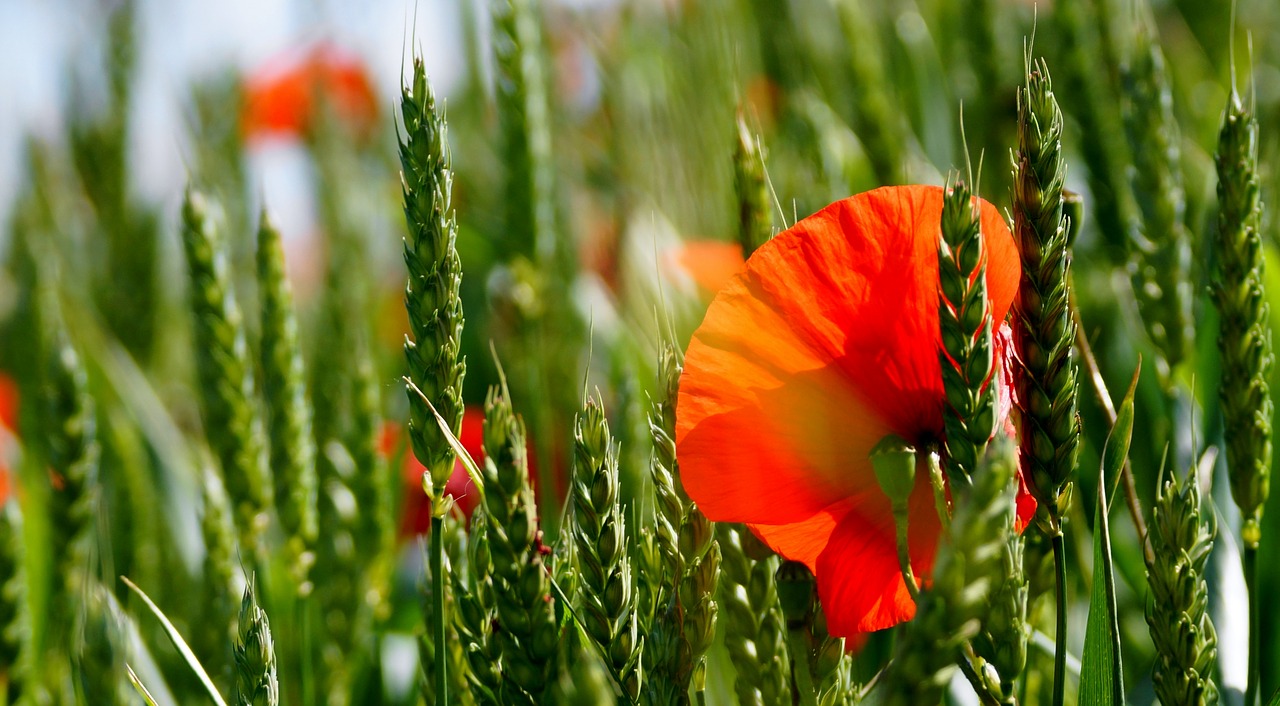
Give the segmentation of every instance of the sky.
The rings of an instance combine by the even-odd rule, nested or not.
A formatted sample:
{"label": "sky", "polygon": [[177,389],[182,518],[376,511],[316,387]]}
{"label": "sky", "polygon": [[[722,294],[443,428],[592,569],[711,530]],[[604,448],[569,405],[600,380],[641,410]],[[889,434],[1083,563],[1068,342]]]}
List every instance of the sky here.
{"label": "sky", "polygon": [[[446,96],[457,86],[463,72],[462,8],[464,0],[138,0],[138,58],[131,126],[130,156],[135,192],[146,200],[162,204],[175,204],[185,180],[188,148],[183,104],[192,81],[234,65],[247,73],[321,41],[329,41],[362,57],[388,106],[398,91],[402,56],[407,54],[411,31],[438,92]],[[101,27],[111,2],[104,0],[0,0],[0,223],[7,223],[22,174],[23,143],[27,135],[58,138],[68,111],[92,107],[68,102],[72,74],[93,75],[100,56]],[[267,198],[285,235],[307,231],[312,225],[306,157],[298,145],[270,144],[258,148],[249,158],[250,177]],[[0,245],[8,237],[0,227]]]}

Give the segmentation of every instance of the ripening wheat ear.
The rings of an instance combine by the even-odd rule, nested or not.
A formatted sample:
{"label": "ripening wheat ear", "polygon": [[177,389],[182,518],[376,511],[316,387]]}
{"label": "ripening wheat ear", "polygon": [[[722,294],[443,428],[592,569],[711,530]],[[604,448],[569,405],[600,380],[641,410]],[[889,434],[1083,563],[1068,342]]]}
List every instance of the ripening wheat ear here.
{"label": "ripening wheat ear", "polygon": [[949,185],[944,197],[939,246],[939,315],[942,345],[938,353],[948,403],[944,411],[947,469],[952,479],[968,482],[995,430],[995,363],[992,332],[994,327],[986,286],[987,253],[981,230],[977,199],[962,180]]}
{"label": "ripening wheat ear", "polygon": [[655,600],[655,615],[644,631],[648,634],[645,691],[654,703],[682,703],[692,685],[697,693],[705,688],[706,653],[714,637],[718,611],[715,595],[720,574],[721,552],[715,539],[714,526],[677,488],[678,470],[675,443],[675,409],[682,366],[674,347],[663,346],[659,362],[659,388],[655,393],[649,416],[649,426],[654,448],[650,471],[655,503],[654,531],[656,555],[659,562],[642,576]]}
{"label": "ripening wheat ear", "polygon": [[602,404],[597,398],[588,397],[578,417],[576,425],[570,501],[572,521],[571,530],[578,581],[577,602],[584,630],[607,657],[612,674],[626,696],[634,701],[640,693],[642,676],[639,670],[642,647],[633,610],[634,582],[631,567],[631,543],[621,511],[617,458],[618,450],[610,433]]}
{"label": "ripening wheat ear", "polygon": [[734,690],[741,704],[753,704],[761,706],[783,702],[790,699],[790,666],[786,649],[786,637],[776,589],[775,576],[779,560],[768,551],[751,557],[743,546],[760,546],[760,542],[744,526],[716,523],[717,541],[722,553],[722,566],[718,595],[724,629],[724,644],[735,666]]}
{"label": "ripening wheat ear", "polygon": [[266,525],[270,494],[261,439],[263,435],[243,322],[230,285],[224,241],[210,202],[201,194],[188,188],[182,208],[182,238],[189,278],[189,302],[194,325],[193,338],[205,434],[215,454],[232,505],[243,548],[252,555],[256,550]]}
{"label": "ripening wheat ear", "polygon": [[12,703],[21,698],[27,685],[27,675],[30,669],[28,659],[31,655],[28,621],[29,617],[26,588],[27,582],[23,552],[22,516],[17,501],[0,500],[0,578],[0,618],[0,666],[0,698],[8,693]]}
{"label": "ripening wheat ear", "polygon": [[234,648],[234,658],[236,671],[234,697],[235,706],[277,706],[279,691],[274,643],[267,614],[258,604],[253,585],[254,580],[251,576],[247,582],[239,613],[237,636]]}
{"label": "ripening wheat ear", "polygon": [[318,531],[316,512],[317,490],[314,441],[311,426],[311,407],[306,398],[305,376],[291,289],[284,269],[284,255],[279,234],[264,210],[260,216],[257,257],[258,283],[261,302],[261,360],[264,398],[266,402],[275,505],[286,540],[299,593],[309,592],[309,571],[314,559],[314,547]]}
{"label": "ripening wheat ear", "polygon": [[1023,409],[1022,455],[1028,480],[1046,526],[1057,532],[1075,470],[1080,434],[1076,409],[1078,371],[1073,352],[1076,329],[1070,310],[1070,257],[1067,240],[1071,225],[1064,214],[1063,188],[1066,172],[1061,143],[1063,122],[1045,61],[1030,65],[1025,85],[1018,94],[1018,147],[1014,157],[1014,235],[1021,255],[1022,273],[1013,334],[1022,369],[1017,377],[1019,401]]}

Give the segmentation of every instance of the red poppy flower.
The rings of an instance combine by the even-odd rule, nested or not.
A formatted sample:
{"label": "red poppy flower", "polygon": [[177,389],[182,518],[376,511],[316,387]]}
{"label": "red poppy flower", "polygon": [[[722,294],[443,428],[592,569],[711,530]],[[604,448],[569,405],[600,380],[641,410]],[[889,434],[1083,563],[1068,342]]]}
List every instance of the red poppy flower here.
{"label": "red poppy flower", "polygon": [[321,44],[300,57],[275,60],[249,78],[245,88],[245,106],[242,122],[243,133],[250,139],[271,134],[281,134],[301,137],[310,134],[321,100],[326,101],[341,121],[359,135],[367,134],[378,121],[378,103],[373,83],[359,59],[328,44]]}
{"label": "red poppy flower", "polygon": [[[677,451],[684,487],[712,520],[745,522],[778,553],[806,564],[814,573],[831,634],[845,636],[886,628],[913,617],[915,607],[900,575],[890,503],[877,483],[867,452],[891,432],[918,446],[941,438],[944,396],[939,362],[938,249],[943,190],[933,186],[885,187],[839,201],[798,223],[760,248],[714,301],[688,347],[678,400]],[[997,209],[982,201],[981,220],[988,253],[987,285],[994,321],[1003,322],[1016,292],[1021,268],[1012,238]],[[919,473],[910,502],[909,550],[916,575],[928,576],[940,531],[928,478]]]}

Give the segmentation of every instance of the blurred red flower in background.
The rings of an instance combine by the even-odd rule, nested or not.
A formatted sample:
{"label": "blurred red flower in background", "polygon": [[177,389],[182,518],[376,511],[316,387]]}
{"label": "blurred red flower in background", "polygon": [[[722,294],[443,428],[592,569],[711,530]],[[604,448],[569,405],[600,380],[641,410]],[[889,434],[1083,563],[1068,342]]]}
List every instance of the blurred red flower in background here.
{"label": "blurred red flower in background", "polygon": [[274,135],[305,137],[310,134],[321,109],[327,103],[339,120],[357,135],[368,135],[379,120],[378,100],[372,81],[359,58],[328,43],[322,43],[301,54],[275,58],[247,78],[241,130],[248,140]]}
{"label": "blurred red flower in background", "polygon": [[[884,187],[831,204],[763,245],[715,299],[688,347],[679,393],[676,440],[681,476],[688,493],[711,520],[744,522],[777,552],[812,569],[831,633],[841,637],[886,628],[911,618],[916,610],[900,574],[890,503],[878,484],[867,454],[877,442],[893,432],[919,447],[941,439],[944,395],[939,359],[938,252],[943,190],[936,186]],[[996,208],[982,201],[981,220],[988,254],[987,283],[994,322],[1003,322],[1017,290],[1020,267],[1012,237]],[[909,551],[916,574],[929,576],[940,528],[928,475],[919,474],[910,501]],[[1024,523],[1035,504],[1019,502],[1019,514]],[[997,351],[998,366],[1005,366],[1005,351]]]}
{"label": "blurred red flower in background", "polygon": [[17,386],[12,379],[0,372],[0,506],[4,505],[12,491],[11,469],[9,465],[14,451],[14,439],[16,435],[19,395]]}

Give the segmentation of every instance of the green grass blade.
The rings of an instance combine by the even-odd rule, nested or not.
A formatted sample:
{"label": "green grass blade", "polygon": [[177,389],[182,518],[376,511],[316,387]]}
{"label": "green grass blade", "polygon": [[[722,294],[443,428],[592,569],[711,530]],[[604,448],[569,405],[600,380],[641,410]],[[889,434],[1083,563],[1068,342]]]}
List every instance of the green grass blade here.
{"label": "green grass blade", "polygon": [[148,706],[158,706],[154,698],[140,680],[130,665],[126,664],[127,676],[130,683],[134,689],[144,700]]}
{"label": "green grass blade", "polygon": [[1117,419],[1103,449],[1098,481],[1098,495],[1095,511],[1093,547],[1094,561],[1092,590],[1082,657],[1079,703],[1100,706],[1123,706],[1125,702],[1121,648],[1108,519],[1108,479],[1117,477],[1126,460],[1133,430],[1134,398],[1139,367],[1117,414]]}
{"label": "green grass blade", "polygon": [[138,595],[148,608],[159,621],[175,647],[202,684],[217,706],[227,706],[226,702],[218,692],[211,679],[185,641],[163,612],[149,597],[144,591],[126,577],[120,578],[134,593]]}

